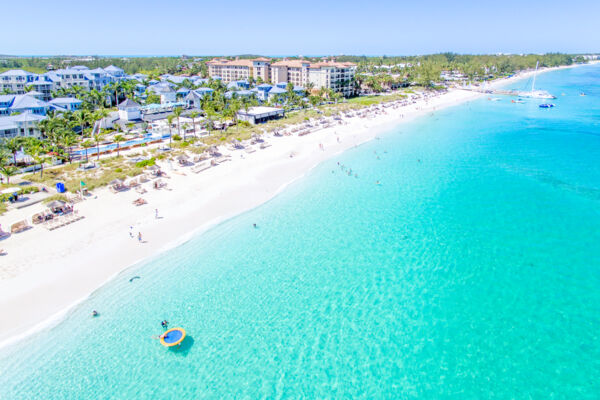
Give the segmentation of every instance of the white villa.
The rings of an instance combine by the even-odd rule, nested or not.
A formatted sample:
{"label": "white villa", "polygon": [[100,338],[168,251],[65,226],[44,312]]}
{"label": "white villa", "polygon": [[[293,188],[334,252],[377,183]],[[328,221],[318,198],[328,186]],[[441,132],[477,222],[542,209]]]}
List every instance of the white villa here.
{"label": "white villa", "polygon": [[142,116],[140,106],[138,103],[130,99],[127,99],[118,105],[118,111],[119,119],[126,121],[134,121],[141,120]]}

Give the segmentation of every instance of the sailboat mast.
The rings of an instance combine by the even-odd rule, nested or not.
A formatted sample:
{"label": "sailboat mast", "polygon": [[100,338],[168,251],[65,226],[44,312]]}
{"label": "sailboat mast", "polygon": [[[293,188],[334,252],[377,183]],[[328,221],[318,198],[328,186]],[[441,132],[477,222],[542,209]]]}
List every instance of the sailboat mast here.
{"label": "sailboat mast", "polygon": [[534,92],[534,90],[536,78],[539,62],[538,60],[536,63],[536,66],[533,78],[532,87],[531,92]]}

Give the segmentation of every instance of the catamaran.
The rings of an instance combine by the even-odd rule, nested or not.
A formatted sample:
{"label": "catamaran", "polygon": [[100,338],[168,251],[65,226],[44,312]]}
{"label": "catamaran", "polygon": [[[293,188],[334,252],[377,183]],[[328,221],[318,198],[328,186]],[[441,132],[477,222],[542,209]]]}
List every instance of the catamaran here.
{"label": "catamaran", "polygon": [[519,92],[518,95],[520,97],[530,98],[543,99],[555,99],[556,97],[546,91],[542,90],[535,90],[535,84],[537,72],[539,64],[539,60],[536,64],[536,68],[534,73],[531,91],[527,91]]}

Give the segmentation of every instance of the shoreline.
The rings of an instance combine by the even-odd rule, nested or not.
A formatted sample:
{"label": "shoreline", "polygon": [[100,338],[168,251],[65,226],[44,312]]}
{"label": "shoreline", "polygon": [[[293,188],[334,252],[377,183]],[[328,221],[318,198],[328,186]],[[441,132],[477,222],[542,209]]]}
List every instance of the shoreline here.
{"label": "shoreline", "polygon": [[[169,176],[167,190],[149,191],[144,197],[149,204],[138,208],[131,205],[131,200],[141,196],[132,190],[114,195],[105,188],[96,191],[96,197],[76,204],[75,208],[87,218],[54,231],[47,231],[41,227],[16,235],[8,241],[0,243],[10,253],[0,259],[0,334],[4,338],[0,343],[0,349],[57,324],[69,315],[71,310],[88,299],[119,275],[140,266],[154,258],[195,238],[211,228],[233,217],[251,210],[275,197],[287,187],[305,176],[318,165],[349,149],[369,141],[403,123],[439,110],[483,97],[488,94],[452,88],[446,93],[397,109],[386,108],[387,114],[380,114],[371,119],[352,118],[347,124],[323,129],[305,136],[264,137],[272,146],[249,154],[242,151],[231,151],[232,161],[194,175],[188,167],[169,168],[168,162],[160,165]],[[488,87],[497,87],[530,77],[534,71],[525,71],[512,77],[491,82]],[[129,237],[129,226],[142,233],[148,243],[139,243]],[[28,217],[35,212],[33,206],[14,213]],[[572,65],[538,70],[538,73],[579,66]],[[4,215],[0,220],[5,227],[10,225]],[[160,219],[154,218],[154,208],[159,209]],[[12,214],[12,222],[21,219]],[[164,237],[172,238],[164,242],[160,241]],[[210,193],[203,192],[209,186]]]}

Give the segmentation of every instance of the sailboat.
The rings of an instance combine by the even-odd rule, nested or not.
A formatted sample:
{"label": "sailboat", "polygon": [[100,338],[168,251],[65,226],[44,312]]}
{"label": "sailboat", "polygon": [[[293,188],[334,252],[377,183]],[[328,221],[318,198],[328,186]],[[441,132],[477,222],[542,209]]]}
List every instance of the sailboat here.
{"label": "sailboat", "polygon": [[539,64],[539,60],[536,64],[536,68],[534,73],[531,91],[527,91],[519,92],[518,96],[527,98],[546,99],[555,99],[556,97],[546,91],[542,90],[535,90],[535,84],[537,72]]}

